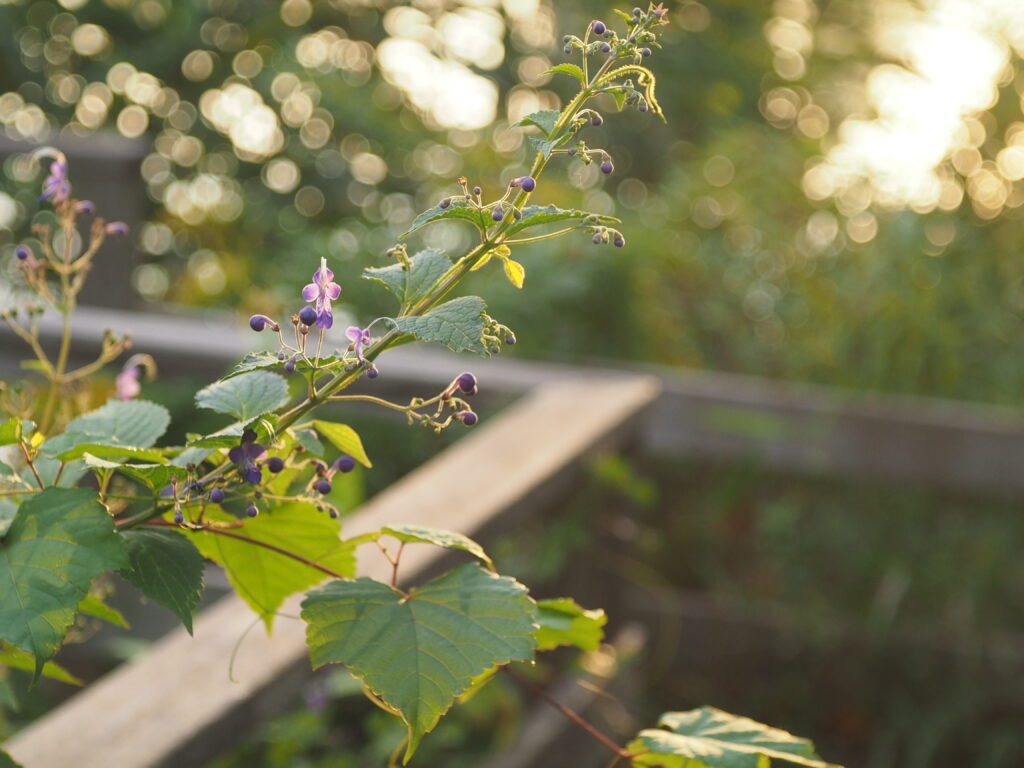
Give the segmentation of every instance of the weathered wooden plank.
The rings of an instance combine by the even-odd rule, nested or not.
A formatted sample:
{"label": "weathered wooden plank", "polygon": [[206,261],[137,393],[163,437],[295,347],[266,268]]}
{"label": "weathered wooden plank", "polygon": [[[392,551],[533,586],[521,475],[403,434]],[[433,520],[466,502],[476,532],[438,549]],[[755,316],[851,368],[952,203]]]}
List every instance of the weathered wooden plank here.
{"label": "weathered wooden plank", "polygon": [[[4,749],[29,768],[74,765],[78,768],[134,767],[196,765],[214,755],[274,699],[286,699],[298,669],[308,669],[303,623],[286,617],[297,615],[298,599],[287,603],[271,637],[256,629],[241,643],[234,665],[235,683],[228,681],[229,662],[241,635],[255,623],[252,612],[234,595],[220,601],[197,619],[194,639],[179,629],[159,642],[143,657],[120,667],[8,741]],[[583,457],[624,437],[638,426],[640,414],[658,397],[657,379],[635,378],[627,381],[577,380],[544,385],[366,504],[346,524],[345,535],[353,535],[392,522],[414,522],[480,535],[502,518],[527,509],[533,512],[561,486]],[[409,580],[436,566],[443,553],[428,545],[409,545],[402,558],[402,576]],[[390,564],[369,549],[362,559],[362,573],[382,579],[390,578]]]}

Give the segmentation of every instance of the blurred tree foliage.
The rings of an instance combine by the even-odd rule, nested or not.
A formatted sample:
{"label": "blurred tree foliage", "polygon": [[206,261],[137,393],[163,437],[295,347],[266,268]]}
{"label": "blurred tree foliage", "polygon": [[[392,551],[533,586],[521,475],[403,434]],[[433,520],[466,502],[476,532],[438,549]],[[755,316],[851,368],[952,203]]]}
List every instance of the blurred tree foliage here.
{"label": "blurred tree foliage", "polygon": [[[1024,170],[1020,113],[1019,10],[994,0],[979,4],[966,41],[991,40],[996,76],[973,86],[983,97],[959,107],[948,89],[955,124],[924,189],[901,197],[886,189],[903,174],[881,143],[869,171],[834,169],[857,126],[887,108],[877,83],[914,76],[929,60],[884,38],[912,15],[923,25],[942,3],[844,0],[686,0],[672,5],[672,27],[654,61],[668,126],[635,112],[610,120],[587,141],[612,148],[618,171],[608,179],[577,164],[544,177],[541,198],[622,216],[628,247],[621,252],[572,237],[524,248],[527,300],[489,269],[480,274],[496,315],[517,329],[527,354],[641,360],[809,380],[854,387],[1015,403],[1024,380],[1016,345],[1022,307],[1024,267],[1017,256]],[[140,173],[154,206],[152,221],[138,233],[141,260],[134,282],[146,299],[276,312],[297,310],[297,289],[324,255],[342,280],[349,311],[364,321],[388,311],[387,297],[357,277],[363,265],[384,262],[384,251],[418,211],[437,201],[462,173],[491,191],[525,167],[527,150],[518,132],[508,127],[521,113],[556,105],[561,86],[543,71],[561,58],[558,36],[611,13],[607,2],[551,3],[547,0],[416,0],[408,5],[360,0],[262,2],[135,0],[41,0],[0,5],[0,26],[14,31],[0,42],[0,126],[11,138],[43,141],[58,133],[119,132],[152,145]],[[9,158],[0,224],[17,231],[35,210],[27,160]],[[466,230],[439,224],[418,241],[455,250],[469,244]],[[949,57],[989,61],[953,37]],[[904,37],[931,41],[925,24]]]}

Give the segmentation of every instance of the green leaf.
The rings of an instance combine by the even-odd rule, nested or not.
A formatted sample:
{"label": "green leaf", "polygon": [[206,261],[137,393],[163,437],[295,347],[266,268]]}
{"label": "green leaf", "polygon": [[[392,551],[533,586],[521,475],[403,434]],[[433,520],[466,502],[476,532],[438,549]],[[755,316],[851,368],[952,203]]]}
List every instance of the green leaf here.
{"label": "green leaf", "polygon": [[494,570],[494,565],[491,559],[477,542],[459,533],[443,529],[416,525],[402,524],[385,526],[375,533],[365,534],[359,538],[359,543],[366,541],[376,540],[380,535],[390,535],[402,542],[411,543],[427,543],[447,549],[454,549],[464,551],[476,557],[485,563],[490,569]]}
{"label": "green leaf", "polygon": [[566,221],[590,219],[593,224],[607,224],[620,222],[618,218],[574,209],[561,209],[553,205],[546,206],[524,206],[522,218],[511,225],[507,231],[509,237],[528,228],[540,225]]}
{"label": "green leaf", "polygon": [[403,306],[410,305],[425,296],[429,290],[452,266],[452,262],[444,251],[437,249],[426,249],[412,256],[408,266],[399,262],[383,268],[366,268],[363,273],[363,278],[377,282],[383,285],[397,297]]}
{"label": "green leaf", "polygon": [[[235,366],[229,373],[222,377],[222,381],[230,379],[249,372],[272,367],[283,367],[287,359],[279,360],[275,352],[265,351],[249,352]],[[334,364],[339,360],[334,356],[328,356],[319,358],[319,370]],[[308,365],[301,357],[293,361],[298,372],[305,372],[311,370],[312,366]]]}
{"label": "green leaf", "polygon": [[127,459],[132,458],[152,462],[163,463],[167,460],[160,451],[151,449],[128,446],[106,445],[99,443],[91,443],[83,442],[72,447],[56,456],[62,461],[68,462],[82,457],[88,453],[98,458],[111,459]]}
{"label": "green leaf", "polygon": [[22,427],[21,420],[16,417],[12,417],[0,426],[0,446],[13,444],[21,442],[22,436]]}
{"label": "green leaf", "polygon": [[485,231],[491,222],[489,213],[473,206],[465,200],[452,200],[447,208],[442,208],[439,204],[418,215],[408,231],[399,236],[399,240],[403,240],[411,234],[431,223],[442,220],[462,220],[469,221],[481,231]]}
{"label": "green leaf", "polygon": [[545,74],[563,73],[571,76],[577,79],[581,84],[586,85],[587,81],[586,77],[582,69],[577,65],[569,63],[560,63],[546,71]]}
{"label": "green leaf", "polygon": [[123,535],[126,545],[130,565],[119,573],[149,598],[173,612],[182,622],[191,635],[193,613],[199,603],[204,586],[203,580],[204,560],[200,553],[186,536],[174,530],[144,529],[140,528],[126,531]]}
{"label": "green leaf", "polygon": [[357,432],[349,426],[338,423],[317,420],[312,422],[314,429],[340,451],[350,456],[367,468],[371,468],[372,464],[366,454],[360,438]]}
{"label": "green leaf", "polygon": [[[0,665],[33,673],[35,669],[35,661],[31,653],[18,649],[0,643]],[[55,662],[49,661],[43,665],[41,676],[71,685],[80,686],[84,685],[83,681]]]}
{"label": "green leaf", "polygon": [[457,352],[468,351],[480,354],[487,354],[482,339],[485,326],[484,318],[485,304],[481,297],[469,296],[454,299],[438,306],[423,315],[398,318],[393,321],[397,330],[404,334],[410,334],[422,341],[440,343]]}
{"label": "green leaf", "polygon": [[514,287],[522,289],[525,278],[525,268],[518,262],[509,258],[503,259],[504,272],[507,278]]}
{"label": "green leaf", "polygon": [[[263,619],[269,632],[272,626],[274,614],[287,597],[319,583],[327,577],[322,571],[267,548],[221,534],[198,530],[192,539],[201,553],[224,567],[230,581],[240,595]],[[262,512],[258,517],[246,520],[242,528],[233,528],[228,532],[284,549],[347,576],[355,573],[354,547],[340,540],[340,523],[306,503],[287,503]],[[207,519],[236,525],[237,519],[223,512],[207,508]]]}
{"label": "green leaf", "polygon": [[0,497],[0,537],[5,536],[18,511],[18,504],[8,497]]}
{"label": "green leaf", "polygon": [[21,766],[13,761],[6,753],[0,750],[0,768],[21,768]]}
{"label": "green leaf", "polygon": [[80,601],[77,607],[78,612],[116,625],[126,629],[130,628],[128,623],[120,612],[108,605],[99,597],[95,595],[88,595]]}
{"label": "green leaf", "polygon": [[140,481],[155,491],[165,488],[169,483],[172,476],[184,477],[185,470],[181,467],[164,464],[130,464],[106,460],[87,453],[83,455],[85,466],[95,469],[110,470],[116,471]]}
{"label": "green leaf", "polygon": [[777,763],[818,768],[835,768],[819,758],[811,742],[788,733],[711,707],[702,707],[688,712],[669,712],[662,715],[659,725],[669,730],[648,729],[641,731],[638,737],[628,748],[632,753],[645,748],[650,752],[634,758],[634,765],[664,768],[767,768]]}
{"label": "green leaf", "polygon": [[546,137],[550,137],[560,115],[560,112],[553,110],[542,110],[530,114],[524,117],[515,124],[517,126],[534,126],[539,128]]}
{"label": "green leaf", "polygon": [[69,423],[62,434],[50,438],[41,446],[41,452],[50,456],[72,455],[78,445],[83,444],[122,447],[126,449],[145,449],[153,446],[169,425],[171,416],[165,407],[150,402],[139,400],[124,401],[112,400],[100,408],[80,416]]}
{"label": "green leaf", "polygon": [[537,620],[539,627],[536,633],[538,651],[546,651],[565,645],[575,646],[587,652],[596,650],[604,636],[603,628],[608,620],[603,610],[585,610],[569,597],[537,601]]}
{"label": "green leaf", "polygon": [[399,714],[408,726],[407,763],[424,735],[434,727],[459,694],[468,689],[475,678],[495,665],[533,659],[534,605],[523,586],[511,578],[497,575],[468,563],[406,594],[371,578],[336,580],[310,593],[302,604],[302,618],[308,622],[307,636],[314,668],[331,662],[344,664],[380,699]]}
{"label": "green leaf", "polygon": [[308,429],[294,429],[289,431],[294,437],[297,443],[306,451],[312,455],[322,459],[326,453],[323,445],[317,438],[316,433]]}
{"label": "green leaf", "polygon": [[277,418],[276,414],[270,414],[253,421],[241,421],[235,422],[209,435],[192,439],[188,444],[189,449],[196,448],[212,449],[219,448],[229,448],[239,444],[240,438],[247,428],[253,429],[257,434],[257,442],[264,443],[268,440],[272,440],[275,433]]}
{"label": "green leaf", "polygon": [[527,142],[532,152],[537,153],[543,153],[545,158],[550,157],[552,150],[559,144],[565,142],[558,140],[550,141],[543,137],[534,135],[527,137]]}
{"label": "green leaf", "polygon": [[95,491],[83,488],[68,489],[51,487],[24,501],[0,548],[0,639],[35,655],[37,677],[44,663],[56,652],[74,618],[77,605],[87,594],[91,580],[102,572],[123,567],[128,563],[123,541],[116,534],[111,516],[97,500]]}
{"label": "green leaf", "polygon": [[218,381],[197,392],[195,402],[200,407],[231,415],[243,423],[277,409],[287,403],[289,396],[287,383],[283,377],[264,371],[251,371],[229,379]]}

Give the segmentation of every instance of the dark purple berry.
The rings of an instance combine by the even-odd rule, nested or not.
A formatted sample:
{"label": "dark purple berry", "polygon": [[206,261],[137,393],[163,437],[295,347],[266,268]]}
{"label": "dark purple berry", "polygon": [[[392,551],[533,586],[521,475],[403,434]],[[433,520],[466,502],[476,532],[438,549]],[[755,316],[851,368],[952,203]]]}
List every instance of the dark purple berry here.
{"label": "dark purple berry", "polygon": [[606,54],[611,52],[611,45],[606,42],[602,42],[599,48],[601,52]]}
{"label": "dark purple berry", "polygon": [[592,26],[593,32],[597,35],[601,35],[605,34],[606,30],[606,26],[603,21],[598,20],[593,22]]}
{"label": "dark purple berry", "polygon": [[510,334],[510,335],[506,337],[505,342],[508,345],[514,345],[517,343],[517,339],[514,335]]}
{"label": "dark purple berry", "polygon": [[474,195],[479,195],[483,192],[482,191],[481,187],[477,186],[475,186],[472,191]]}
{"label": "dark purple berry", "polygon": [[174,514],[174,522],[179,525],[183,523],[184,519],[183,512],[179,509],[177,509]]}
{"label": "dark purple berry", "polygon": [[493,211],[491,218],[495,221],[498,222],[502,221],[504,214],[501,208],[498,208]]}
{"label": "dark purple berry", "polygon": [[532,192],[536,187],[536,182],[534,178],[530,176],[525,176],[520,179],[520,185],[522,189],[526,192]]}
{"label": "dark purple berry", "polygon": [[571,54],[572,52],[572,46],[568,44],[566,45],[565,45],[563,50],[565,54]]}
{"label": "dark purple berry", "polygon": [[284,468],[284,462],[282,458],[277,456],[274,456],[267,459],[266,466],[270,472],[275,474],[281,472]]}
{"label": "dark purple berry", "polygon": [[15,253],[18,260],[24,261],[28,259],[31,255],[31,251],[29,247],[24,245],[19,245],[16,249]]}
{"label": "dark purple berry", "polygon": [[562,39],[563,43],[569,43],[572,39],[571,35],[564,35]]}
{"label": "dark purple berry", "polygon": [[601,164],[600,169],[603,174],[610,175],[614,170],[614,165],[610,160],[606,160]]}
{"label": "dark purple berry", "polygon": [[283,361],[285,360],[287,356],[285,352],[282,351],[278,353],[277,357],[278,361]]}
{"label": "dark purple berry", "polygon": [[614,246],[620,248],[624,246],[625,242],[624,238],[620,235],[616,235],[613,241]]}
{"label": "dark purple berry", "polygon": [[592,238],[592,243],[595,244],[601,244],[602,240],[602,239],[601,235],[597,234],[595,234]]}
{"label": "dark purple berry", "polygon": [[301,323],[307,327],[311,327],[316,323],[317,317],[316,309],[312,306],[305,306],[300,311],[298,315]]}
{"label": "dark purple berry", "polygon": [[451,198],[444,198],[439,202],[439,207],[443,209],[447,209],[451,203]]}
{"label": "dark purple berry", "polygon": [[248,517],[256,517],[259,512],[258,508],[255,504],[251,503],[246,507],[246,513]]}
{"label": "dark purple berry", "polygon": [[286,373],[293,373],[296,368],[294,360],[290,360],[285,363],[283,367]]}
{"label": "dark purple berry", "polygon": [[377,378],[379,374],[379,370],[375,367],[370,367],[367,371],[368,378],[373,379]]}
{"label": "dark purple berry", "polygon": [[332,486],[330,482],[324,479],[321,479],[316,482],[314,486],[316,490],[320,493],[325,495],[331,492]]}
{"label": "dark purple berry", "polygon": [[478,418],[476,414],[470,411],[466,411],[460,413],[461,420],[464,425],[468,427],[477,424]]}
{"label": "dark purple berry", "polygon": [[334,467],[339,471],[343,473],[351,472],[355,467],[356,463],[354,458],[348,455],[342,454],[334,463]]}
{"label": "dark purple berry", "polygon": [[633,11],[633,15],[637,17],[639,17],[643,15],[643,13],[642,9],[638,7],[634,7]]}
{"label": "dark purple berry", "polygon": [[469,372],[464,372],[456,379],[459,389],[464,393],[469,395],[477,393],[477,381],[475,376]]}
{"label": "dark purple berry", "polygon": [[638,107],[638,110],[642,113],[646,113],[648,110],[648,104],[645,102],[641,102]]}
{"label": "dark purple berry", "polygon": [[641,49],[640,50],[640,54],[644,57],[648,57],[652,55],[652,52],[650,48],[645,47]]}
{"label": "dark purple berry", "polygon": [[253,331],[259,332],[263,331],[266,325],[267,318],[262,315],[254,315],[250,317],[249,323],[250,327]]}
{"label": "dark purple berry", "polygon": [[338,517],[338,511],[334,508],[330,508],[328,511],[329,516],[333,519],[337,519]]}
{"label": "dark purple berry", "polygon": [[210,491],[209,498],[210,502],[217,504],[222,503],[225,497],[224,491],[220,488],[214,488]]}

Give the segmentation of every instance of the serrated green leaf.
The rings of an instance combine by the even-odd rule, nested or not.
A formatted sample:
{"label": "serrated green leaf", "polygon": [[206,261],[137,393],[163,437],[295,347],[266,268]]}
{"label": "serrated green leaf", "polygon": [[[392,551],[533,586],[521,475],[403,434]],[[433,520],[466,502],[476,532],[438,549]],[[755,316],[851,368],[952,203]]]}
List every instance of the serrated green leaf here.
{"label": "serrated green leaf", "polygon": [[200,601],[204,585],[203,580],[204,560],[200,553],[189,539],[183,534],[173,530],[139,528],[123,532],[130,565],[119,573],[149,598],[173,612],[182,622],[191,635],[193,613]]}
{"label": "serrated green leaf", "polygon": [[283,377],[264,371],[251,371],[232,378],[216,382],[196,392],[195,403],[200,407],[231,415],[242,422],[249,421],[277,409],[287,403],[289,396],[287,383]]}
{"label": "serrated green leaf", "polygon": [[547,138],[552,133],[560,115],[559,111],[551,110],[542,110],[530,114],[524,117],[515,124],[517,126],[534,126],[539,128]]}
{"label": "serrated green leaf", "polygon": [[[35,661],[31,653],[15,648],[0,644],[0,665],[31,672],[35,671]],[[43,665],[41,676],[71,685],[80,686],[84,685],[83,681],[55,662],[49,661]]]}
{"label": "serrated green leaf", "polygon": [[44,442],[40,450],[45,455],[56,457],[75,450],[79,444],[118,446],[127,449],[146,449],[153,446],[169,425],[171,416],[165,407],[150,402],[139,400],[122,401],[112,400],[100,408],[80,416],[69,423],[62,434],[50,438]]}
{"label": "serrated green leaf", "polygon": [[0,639],[32,653],[36,660],[36,676],[40,673],[44,662],[56,652],[74,618],[77,605],[87,594],[91,580],[102,572],[123,567],[127,564],[127,554],[122,540],[116,534],[111,516],[97,500],[95,491],[83,488],[67,489],[50,487],[23,502],[0,548]]}
{"label": "serrated green leaf", "polygon": [[561,63],[546,70],[545,74],[549,74],[560,73],[569,75],[578,80],[581,84],[586,85],[587,79],[582,69],[577,65],[569,63]]}
{"label": "serrated green leaf", "polygon": [[473,564],[465,564],[407,594],[370,578],[336,580],[310,593],[302,604],[302,618],[308,622],[307,637],[314,668],[327,663],[344,663],[373,693],[402,717],[410,732],[404,760],[411,758],[424,734],[432,730],[457,697],[470,686],[475,678],[497,664],[533,659],[534,604],[521,584],[510,578],[498,576]]}
{"label": "serrated green leaf", "polygon": [[438,249],[426,249],[411,256],[409,265],[398,263],[382,268],[366,268],[363,273],[363,278],[377,282],[383,285],[397,297],[403,306],[410,305],[427,295],[430,288],[452,267],[452,262],[445,252]]}
{"label": "serrated green leaf", "polygon": [[412,335],[422,341],[439,343],[457,352],[468,351],[480,354],[487,354],[482,339],[485,325],[483,316],[486,306],[481,297],[469,296],[454,299],[438,306],[421,316],[404,317],[393,320],[396,328],[400,333]]}
{"label": "serrated green leaf", "polygon": [[505,274],[510,283],[517,288],[522,289],[525,278],[525,268],[518,262],[509,258],[503,259],[503,265]]}
{"label": "serrated green leaf", "polygon": [[112,461],[94,456],[87,452],[83,457],[85,465],[90,468],[116,471],[140,481],[155,491],[165,488],[170,482],[172,476],[184,477],[184,469],[178,466],[163,464],[132,464]]}
{"label": "serrated green leaf", "polygon": [[559,144],[564,142],[558,140],[550,141],[541,136],[527,136],[527,142],[531,151],[536,153],[538,152],[543,154],[545,158],[550,157],[552,150]]}
{"label": "serrated green leaf", "polygon": [[150,462],[163,463],[167,462],[164,456],[160,451],[150,449],[124,445],[107,445],[100,443],[79,443],[56,456],[59,460],[67,462],[83,457],[87,453],[101,459],[137,459]]}
{"label": "serrated green leaf", "polygon": [[703,707],[686,712],[669,712],[662,715],[659,725],[668,730],[648,729],[641,731],[638,737],[628,748],[632,753],[645,749],[650,751],[633,759],[634,765],[664,768],[767,768],[773,765],[799,765],[811,768],[836,768],[820,759],[810,741],[772,727],[710,707]]}
{"label": "serrated green leaf", "polygon": [[80,601],[77,607],[77,611],[82,614],[103,620],[126,629],[130,628],[128,623],[120,612],[107,604],[99,597],[95,595],[88,595]]}
{"label": "serrated green leaf", "polygon": [[273,414],[268,414],[260,418],[252,421],[241,421],[235,422],[209,435],[192,439],[188,443],[188,449],[201,448],[205,449],[228,448],[237,445],[244,431],[249,428],[253,429],[257,434],[257,442],[266,444],[268,440],[272,440],[276,430],[277,416]]}
{"label": "serrated green leaf", "polygon": [[535,226],[573,220],[584,220],[590,218],[594,224],[607,224],[620,222],[615,217],[592,213],[575,209],[561,209],[553,205],[546,206],[527,206],[522,210],[523,215],[521,219],[512,224],[507,231],[510,237],[523,230]]}
{"label": "serrated green leaf", "polygon": [[390,535],[402,542],[411,543],[427,543],[447,549],[454,549],[464,551],[476,557],[482,561],[493,571],[494,565],[491,559],[477,542],[459,533],[443,529],[423,526],[404,524],[384,526],[376,534],[365,534],[359,538],[359,543],[376,539],[378,535]]}
{"label": "serrated green leaf", "polygon": [[586,610],[569,597],[537,601],[537,620],[539,627],[536,633],[538,651],[544,651],[565,645],[574,646],[586,651],[596,650],[604,636],[603,628],[608,620],[603,610]]}
{"label": "serrated green leaf", "polygon": [[[263,620],[269,633],[275,612],[287,597],[322,582],[327,576],[321,571],[297,560],[258,545],[204,530],[194,533],[192,540],[202,554],[224,567],[229,579],[239,594]],[[258,517],[246,520],[241,528],[232,528],[230,532],[284,549],[346,576],[355,573],[354,547],[340,540],[340,523],[309,504],[287,503],[262,512]],[[207,518],[217,522],[236,524],[238,520],[227,513],[207,508]]]}
{"label": "serrated green leaf", "polygon": [[[227,380],[249,372],[269,368],[282,368],[287,360],[278,360],[277,353],[266,351],[248,352],[235,366],[229,373],[222,377],[221,381]],[[318,370],[336,364],[339,359],[333,355],[319,358]],[[298,372],[303,373],[313,369],[301,357],[293,361]]]}
{"label": "serrated green leaf", "polygon": [[14,444],[20,442],[22,437],[22,429],[21,420],[16,417],[11,417],[0,426],[0,446]]}
{"label": "serrated green leaf", "polygon": [[465,200],[452,200],[447,208],[443,208],[437,205],[419,214],[413,222],[409,230],[398,237],[403,240],[413,233],[425,226],[434,222],[444,220],[463,220],[472,223],[478,230],[485,231],[491,222],[489,213],[473,206]]}
{"label": "serrated green leaf", "polygon": [[347,454],[366,467],[371,468],[372,464],[366,454],[360,438],[357,432],[349,426],[339,423],[317,420],[312,423],[313,428],[336,448],[343,453]]}

